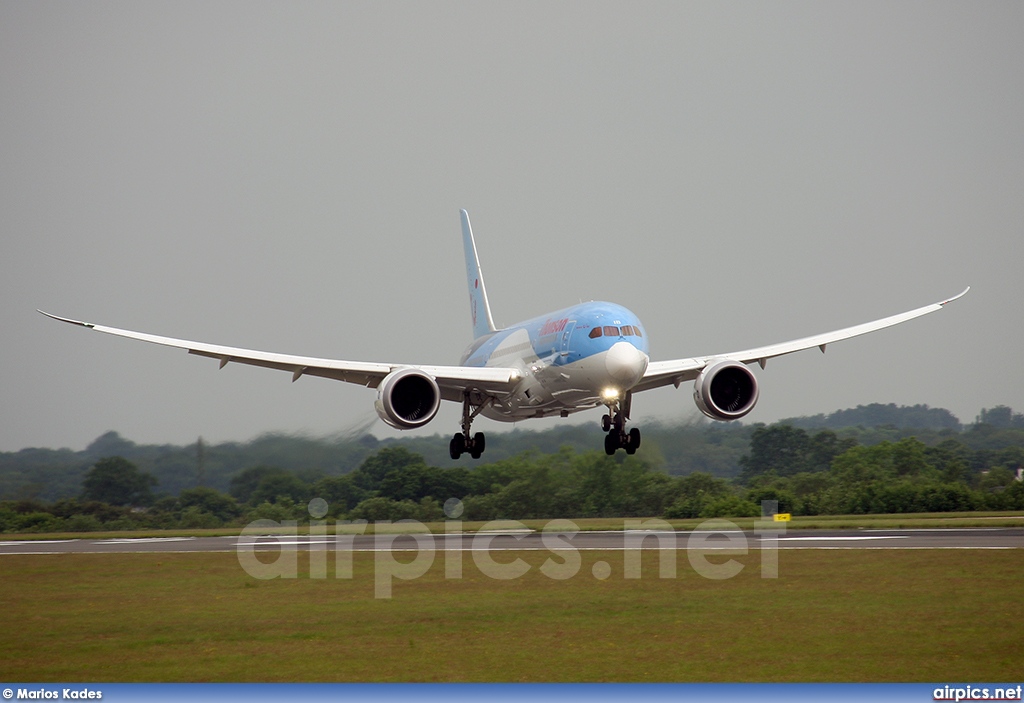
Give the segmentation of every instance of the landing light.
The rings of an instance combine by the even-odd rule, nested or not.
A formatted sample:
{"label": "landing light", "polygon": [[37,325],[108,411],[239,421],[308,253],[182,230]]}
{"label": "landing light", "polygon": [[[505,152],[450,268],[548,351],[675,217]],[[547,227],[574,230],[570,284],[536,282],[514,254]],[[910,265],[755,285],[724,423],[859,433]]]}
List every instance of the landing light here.
{"label": "landing light", "polygon": [[619,390],[615,388],[610,387],[606,388],[602,391],[602,397],[606,400],[616,400],[619,396]]}

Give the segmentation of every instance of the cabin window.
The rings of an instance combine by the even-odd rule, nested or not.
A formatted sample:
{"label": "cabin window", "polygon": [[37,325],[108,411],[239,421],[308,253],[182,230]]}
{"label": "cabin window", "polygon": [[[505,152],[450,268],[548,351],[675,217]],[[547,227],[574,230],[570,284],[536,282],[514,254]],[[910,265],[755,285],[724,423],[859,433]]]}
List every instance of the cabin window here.
{"label": "cabin window", "polygon": [[603,332],[604,336],[616,337],[619,336],[619,329],[615,326],[603,326]]}
{"label": "cabin window", "polygon": [[602,336],[602,327],[594,327],[589,334],[590,339],[598,338]]}

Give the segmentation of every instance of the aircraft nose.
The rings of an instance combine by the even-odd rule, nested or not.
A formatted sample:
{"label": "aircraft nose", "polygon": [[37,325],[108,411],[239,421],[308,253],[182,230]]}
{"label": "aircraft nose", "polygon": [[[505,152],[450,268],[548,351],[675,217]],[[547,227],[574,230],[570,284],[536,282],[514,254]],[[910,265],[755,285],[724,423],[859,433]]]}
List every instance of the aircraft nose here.
{"label": "aircraft nose", "polygon": [[642,377],[647,368],[649,358],[632,344],[625,341],[618,341],[606,352],[605,363],[607,371],[613,381],[624,389],[632,388]]}

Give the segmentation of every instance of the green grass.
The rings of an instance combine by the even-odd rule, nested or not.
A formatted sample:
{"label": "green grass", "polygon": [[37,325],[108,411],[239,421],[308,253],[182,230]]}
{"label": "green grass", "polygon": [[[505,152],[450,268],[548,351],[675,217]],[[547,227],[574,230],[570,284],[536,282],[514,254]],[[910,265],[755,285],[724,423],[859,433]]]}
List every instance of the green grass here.
{"label": "green grass", "polygon": [[[977,512],[850,515],[795,516],[786,525],[786,529],[879,529],[939,527],[959,528],[966,527],[1024,527],[1024,511]],[[623,530],[624,518],[587,518],[574,520],[581,530]],[[693,530],[703,523],[704,519],[666,520],[677,530]],[[725,518],[743,529],[755,529],[755,524],[760,518],[734,518]],[[545,520],[525,520],[525,525],[542,530]],[[468,529],[478,529],[481,523],[467,523]],[[436,531],[441,531],[440,524]]]}
{"label": "green grass", "polygon": [[[745,565],[737,578],[715,581],[698,576],[680,551],[676,578],[659,579],[657,554],[644,551],[642,579],[623,579],[623,552],[582,552],[582,568],[576,577],[556,582],[538,571],[550,552],[494,553],[502,563],[521,557],[533,567],[525,576],[503,582],[483,576],[470,555],[463,556],[463,579],[446,579],[441,555],[423,578],[395,582],[391,600],[374,599],[373,554],[355,555],[355,579],[309,579],[307,555],[300,555],[299,578],[259,581],[244,573],[234,554],[177,554],[0,556],[0,679],[38,681],[874,681],[1017,680],[1024,643],[1023,550],[782,550],[777,579],[760,579],[760,552],[737,557],[711,556],[713,562],[733,557]],[[598,560],[611,566],[611,578],[596,580],[591,568]]]}
{"label": "green grass", "polygon": [[[796,516],[786,525],[786,529],[874,529],[954,527],[1024,527],[1024,511],[1003,511],[996,512],[921,513],[913,514]],[[34,540],[169,537],[195,536],[201,537],[238,535],[243,529],[237,526],[207,529],[146,529],[125,531],[0,534],[0,540]],[[550,520],[531,519],[520,521],[505,520],[492,523],[466,521],[459,524],[462,531],[476,531],[483,528],[492,529],[497,526],[513,527],[522,525],[540,531]],[[583,518],[571,520],[582,530],[623,530],[627,518],[611,517],[607,518]],[[381,532],[407,532],[415,529],[397,524],[371,524],[357,531],[366,534]],[[702,519],[666,520],[676,530],[693,530],[706,521]],[[744,529],[755,529],[756,518],[725,518]],[[431,531],[439,534],[450,528],[444,521],[424,524]],[[326,520],[328,532],[333,534],[336,527],[336,521]],[[354,527],[338,526],[341,532],[356,532]],[[308,533],[308,525],[299,525],[299,533]]]}

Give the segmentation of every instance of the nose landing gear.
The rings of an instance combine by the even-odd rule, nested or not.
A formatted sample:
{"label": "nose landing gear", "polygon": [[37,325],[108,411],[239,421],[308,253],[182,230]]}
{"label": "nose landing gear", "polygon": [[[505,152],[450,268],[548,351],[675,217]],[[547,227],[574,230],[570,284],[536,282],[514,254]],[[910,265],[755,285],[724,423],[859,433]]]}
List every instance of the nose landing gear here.
{"label": "nose landing gear", "polygon": [[621,403],[617,400],[606,403],[610,414],[605,414],[601,421],[602,431],[607,432],[604,443],[607,456],[614,455],[618,448],[624,448],[629,455],[634,455],[641,443],[641,434],[639,429],[635,427],[626,432],[625,425],[628,420],[631,395],[627,395],[625,401]]}

